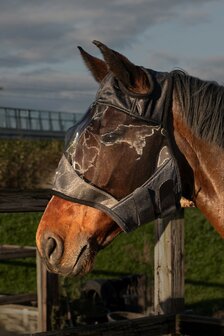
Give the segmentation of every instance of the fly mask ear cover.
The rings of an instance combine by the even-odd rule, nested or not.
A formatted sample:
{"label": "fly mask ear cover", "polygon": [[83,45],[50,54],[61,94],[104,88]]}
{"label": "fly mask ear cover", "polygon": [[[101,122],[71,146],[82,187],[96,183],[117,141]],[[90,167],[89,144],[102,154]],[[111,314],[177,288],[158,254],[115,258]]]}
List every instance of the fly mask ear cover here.
{"label": "fly mask ear cover", "polygon": [[[121,84],[118,86],[115,78],[111,75],[106,77],[102,86],[98,92],[95,103],[91,109],[81,121],[67,132],[68,145],[56,171],[55,181],[53,189],[53,193],[71,201],[94,207],[101,210],[110,216],[124,231],[129,232],[141,225],[151,221],[154,219],[168,217],[175,213],[180,208],[181,188],[181,183],[179,171],[176,161],[173,155],[167,130],[167,115],[171,107],[172,99],[172,78],[170,74],[157,72],[143,68],[153,85],[153,92],[149,95],[134,95],[124,89]],[[76,169],[76,163],[72,162],[72,154],[82,133],[89,124],[91,120],[102,118],[105,110],[109,105],[123,113],[127,113],[133,117],[144,121],[154,129],[161,138],[161,147],[159,151],[156,167],[150,177],[139,187],[120,201],[107,192],[93,185],[84,179]]]}

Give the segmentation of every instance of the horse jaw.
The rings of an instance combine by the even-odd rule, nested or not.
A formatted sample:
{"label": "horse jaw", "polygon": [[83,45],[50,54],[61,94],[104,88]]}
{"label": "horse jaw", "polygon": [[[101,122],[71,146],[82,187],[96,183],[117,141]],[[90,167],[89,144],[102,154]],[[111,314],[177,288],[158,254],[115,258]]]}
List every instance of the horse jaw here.
{"label": "horse jaw", "polygon": [[[98,251],[110,243],[122,230],[104,213],[96,209],[83,205],[71,202],[53,195],[46,209],[39,224],[36,236],[36,242],[39,253],[47,267],[49,271],[64,275],[82,275],[92,270],[95,257]],[[51,251],[47,247],[48,243],[51,238],[55,241],[60,241],[60,256],[56,259],[51,257],[58,247],[56,245]]]}

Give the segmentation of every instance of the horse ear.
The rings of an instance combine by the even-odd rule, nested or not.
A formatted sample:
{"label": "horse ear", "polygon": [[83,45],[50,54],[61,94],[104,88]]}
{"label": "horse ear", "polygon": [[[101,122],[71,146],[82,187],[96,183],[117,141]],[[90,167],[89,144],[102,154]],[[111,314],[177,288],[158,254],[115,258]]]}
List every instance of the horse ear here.
{"label": "horse ear", "polygon": [[82,47],[78,46],[78,48],[84,61],[84,62],[89,70],[90,70],[94,78],[97,82],[101,82],[108,73],[108,69],[106,63],[102,60],[92,56],[85,51],[84,51]]}
{"label": "horse ear", "polygon": [[153,81],[149,79],[145,72],[143,71],[141,67],[135,65],[129,61],[126,57],[115,51],[109,48],[101,42],[97,41],[93,41],[93,45],[94,44],[99,48],[102,54],[109,69],[119,81],[121,81],[126,88],[134,93],[139,94],[149,94],[153,89]]}

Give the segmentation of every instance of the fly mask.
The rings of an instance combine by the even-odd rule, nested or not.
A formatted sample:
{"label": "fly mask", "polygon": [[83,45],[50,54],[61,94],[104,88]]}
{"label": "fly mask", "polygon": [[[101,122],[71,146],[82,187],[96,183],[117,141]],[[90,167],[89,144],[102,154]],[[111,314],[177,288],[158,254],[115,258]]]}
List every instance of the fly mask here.
{"label": "fly mask", "polygon": [[[97,94],[95,102],[90,107],[83,119],[67,132],[65,150],[56,172],[53,193],[71,201],[94,207],[101,210],[111,217],[125,232],[130,232],[139,226],[155,219],[168,217],[175,213],[180,207],[181,189],[181,181],[178,167],[172,151],[171,143],[168,131],[167,116],[172,104],[172,74],[142,68],[147,75],[152,88],[150,94],[144,95],[130,93],[111,73],[105,77]],[[125,141],[132,148],[136,151],[139,161],[146,149],[146,138],[151,144],[150,157],[153,163],[149,173],[137,188],[120,199],[92,181],[86,178],[85,173],[93,167],[100,154],[100,147],[111,147]],[[85,161],[85,153],[83,146],[91,133],[94,123],[102,123],[109,108],[115,109],[117,113],[121,114],[125,113],[130,120],[128,125],[117,125],[116,132],[110,131],[98,137],[96,141],[97,145],[92,145],[91,160]],[[129,129],[138,133],[134,140],[130,138],[123,139],[121,134]],[[144,124],[145,133],[138,132]],[[128,166],[123,168],[128,170]]]}

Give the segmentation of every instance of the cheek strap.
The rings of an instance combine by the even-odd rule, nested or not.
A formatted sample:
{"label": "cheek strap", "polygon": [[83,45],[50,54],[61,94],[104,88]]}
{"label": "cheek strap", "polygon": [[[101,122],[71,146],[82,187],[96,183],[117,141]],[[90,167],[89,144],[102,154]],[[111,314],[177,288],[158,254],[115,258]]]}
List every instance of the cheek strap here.
{"label": "cheek strap", "polygon": [[159,189],[159,206],[162,219],[163,218],[168,217],[170,213],[174,213],[177,210],[176,205],[174,187],[173,180],[168,180],[164,182]]}
{"label": "cheek strap", "polygon": [[181,187],[181,183],[175,163],[171,157],[162,168],[157,170],[154,174],[145,184],[138,188],[131,194],[121,200],[114,206],[110,210],[111,215],[113,218],[124,231],[128,232],[134,230],[140,225],[147,223],[157,218],[163,218],[168,217],[175,213],[180,207]]}

